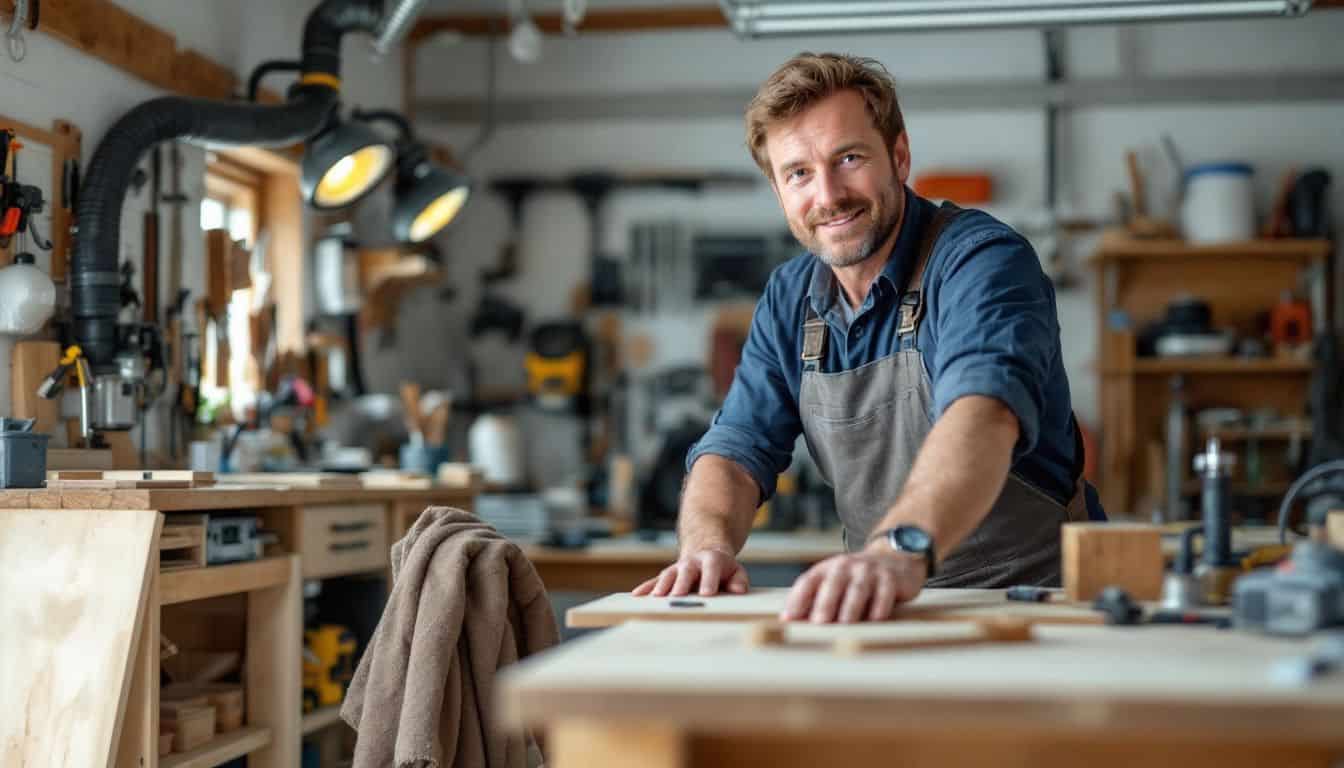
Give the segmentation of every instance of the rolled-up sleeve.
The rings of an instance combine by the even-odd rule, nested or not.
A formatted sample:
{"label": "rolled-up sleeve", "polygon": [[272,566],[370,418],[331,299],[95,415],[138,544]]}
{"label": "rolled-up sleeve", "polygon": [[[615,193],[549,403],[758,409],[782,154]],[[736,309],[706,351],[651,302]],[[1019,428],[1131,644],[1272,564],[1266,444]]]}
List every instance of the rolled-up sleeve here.
{"label": "rolled-up sleeve", "polygon": [[1013,454],[1015,459],[1034,450],[1039,436],[1047,379],[1055,359],[1059,329],[1053,289],[1029,243],[1017,236],[998,234],[991,237],[964,239],[946,257],[952,260],[941,270],[934,321],[937,337],[931,377],[934,383],[934,417],[940,417],[957,399],[972,395],[990,396],[1002,402],[1016,415],[1021,433]]}
{"label": "rolled-up sleeve", "polygon": [[731,460],[743,467],[755,480],[760,489],[762,502],[774,494],[777,476],[789,466],[801,425],[795,396],[784,374],[784,365],[797,364],[784,337],[782,322],[775,310],[778,300],[773,279],[757,305],[741,358],[723,406],[715,415],[710,428],[688,453],[686,464],[688,473],[697,459],[706,454],[714,454]]}

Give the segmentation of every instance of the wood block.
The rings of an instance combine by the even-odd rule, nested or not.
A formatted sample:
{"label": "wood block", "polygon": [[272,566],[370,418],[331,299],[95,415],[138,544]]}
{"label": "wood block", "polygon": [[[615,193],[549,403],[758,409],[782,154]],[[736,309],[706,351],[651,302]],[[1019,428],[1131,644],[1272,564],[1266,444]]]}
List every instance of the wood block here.
{"label": "wood block", "polygon": [[244,711],[244,691],[242,685],[238,684],[218,683],[220,684],[174,684],[163,687],[160,698],[165,701],[192,701],[207,704],[215,710],[215,726],[218,733],[228,733],[242,727]]}
{"label": "wood block", "polygon": [[785,625],[777,621],[765,621],[753,624],[749,630],[748,639],[748,645],[755,647],[766,647],[787,644]]}
{"label": "wood block", "polygon": [[439,465],[437,469],[436,480],[440,486],[455,488],[468,488],[483,481],[483,475],[480,469],[465,463],[458,463],[446,462]]}
{"label": "wood block", "polygon": [[202,514],[175,514],[166,516],[160,539],[160,571],[167,571],[188,568],[204,567],[207,565],[206,548],[207,516]]}
{"label": "wood block", "polygon": [[1141,524],[1099,523],[1067,523],[1062,528],[1062,567],[1064,587],[1069,600],[1090,601],[1109,585],[1124,588],[1135,600],[1160,600],[1164,568],[1164,561],[1161,549],[1161,529],[1156,526]]}
{"label": "wood block", "polygon": [[175,747],[180,751],[189,751],[210,741],[215,736],[215,708],[207,704],[181,702],[160,702],[160,729],[173,731]]}
{"label": "wood block", "polygon": [[1328,543],[1334,548],[1344,550],[1344,510],[1336,510],[1328,513],[1327,518],[1326,531]]}
{"label": "wood block", "polygon": [[11,356],[11,383],[12,391],[11,416],[22,419],[33,418],[37,420],[33,431],[52,435],[59,424],[59,401],[43,399],[37,395],[36,391],[42,380],[58,366],[60,359],[60,345],[53,341],[20,341],[14,344]]}

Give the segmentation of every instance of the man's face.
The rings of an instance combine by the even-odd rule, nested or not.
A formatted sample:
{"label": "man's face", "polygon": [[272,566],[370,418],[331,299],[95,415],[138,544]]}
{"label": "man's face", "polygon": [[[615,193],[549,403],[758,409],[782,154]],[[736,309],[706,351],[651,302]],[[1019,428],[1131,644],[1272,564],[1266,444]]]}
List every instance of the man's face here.
{"label": "man's face", "polygon": [[770,158],[773,185],[793,234],[803,246],[831,267],[853,266],[869,258],[886,241],[899,222],[903,204],[903,187],[909,174],[909,145],[904,133],[888,148],[869,115],[862,97],[857,91],[841,91],[819,102],[792,119],[771,127],[766,134],[766,149]]}

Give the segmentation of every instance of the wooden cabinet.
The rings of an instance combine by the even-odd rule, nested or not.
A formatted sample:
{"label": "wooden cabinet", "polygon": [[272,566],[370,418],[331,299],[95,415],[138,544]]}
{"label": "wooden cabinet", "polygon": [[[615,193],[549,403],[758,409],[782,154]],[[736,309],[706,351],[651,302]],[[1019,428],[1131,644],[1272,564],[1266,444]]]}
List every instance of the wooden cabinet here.
{"label": "wooden cabinet", "polygon": [[303,563],[304,578],[324,578],[385,569],[389,564],[389,547],[387,521],[384,506],[377,503],[307,507],[299,517],[299,536],[296,544]]}
{"label": "wooden cabinet", "polygon": [[[1162,317],[1170,301],[1186,294],[1208,302],[1215,329],[1234,329],[1239,336],[1260,336],[1265,316],[1287,290],[1309,298],[1328,322],[1331,244],[1322,240],[1271,240],[1200,247],[1173,240],[1136,240],[1119,233],[1105,234],[1092,263],[1099,279],[1098,306],[1101,436],[1100,485],[1102,500],[1109,515],[1148,518],[1163,499],[1166,480],[1165,421],[1177,377],[1189,415],[1206,408],[1271,409],[1286,417],[1304,418],[1312,363],[1301,357],[1139,357],[1136,353],[1137,333]],[[1285,467],[1279,467],[1279,475],[1234,478],[1233,490],[1247,496],[1274,497],[1283,492]],[[1188,418],[1185,445],[1181,458],[1183,494],[1195,497],[1198,487],[1191,469],[1192,445],[1202,444],[1203,435]],[[1230,447],[1237,453],[1245,444]],[[1237,441],[1235,429],[1228,436]]]}

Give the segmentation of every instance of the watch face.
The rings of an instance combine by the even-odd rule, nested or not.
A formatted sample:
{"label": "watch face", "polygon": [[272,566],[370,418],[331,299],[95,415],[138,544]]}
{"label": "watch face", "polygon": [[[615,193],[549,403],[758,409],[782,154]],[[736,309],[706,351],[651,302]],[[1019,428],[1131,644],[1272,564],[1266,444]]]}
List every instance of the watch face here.
{"label": "watch face", "polygon": [[900,526],[895,531],[895,539],[902,549],[914,552],[928,552],[931,548],[931,538],[926,532],[919,528],[911,526]]}

